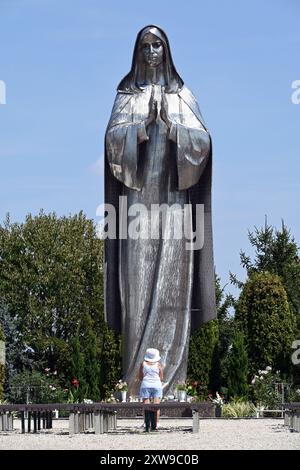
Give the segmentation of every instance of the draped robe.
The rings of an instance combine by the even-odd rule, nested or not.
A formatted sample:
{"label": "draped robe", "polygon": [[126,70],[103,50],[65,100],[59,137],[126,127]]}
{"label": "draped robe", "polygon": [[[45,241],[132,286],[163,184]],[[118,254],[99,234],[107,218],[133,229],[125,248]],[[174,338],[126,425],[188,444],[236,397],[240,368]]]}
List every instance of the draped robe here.
{"label": "draped robe", "polygon": [[[211,141],[193,95],[185,86],[176,93],[166,93],[169,117],[172,123],[170,130],[159,115],[161,103],[161,87],[155,84],[155,97],[158,103],[158,117],[146,129],[145,122],[148,116],[151,86],[144,87],[138,92],[118,92],[106,134],[106,154],[105,183],[106,203],[112,203],[129,224],[132,219],[130,213],[118,206],[118,196],[126,196],[128,209],[134,204],[142,204],[150,210],[152,204],[169,204],[164,225],[159,217],[150,220],[150,214],[140,213],[139,228],[144,237],[110,240],[106,240],[105,254],[106,276],[106,316],[109,323],[116,331],[122,333],[123,349],[123,373],[132,394],[138,391],[138,370],[146,349],[152,347],[160,350],[165,370],[166,390],[171,390],[176,383],[186,379],[188,344],[192,324],[192,329],[215,317],[215,307],[211,225],[210,193],[211,177]],[[173,238],[176,223],[185,205],[189,204],[190,218],[186,228],[190,236],[195,225],[195,204],[204,204],[204,247],[199,252],[186,249],[186,238],[179,239]],[[154,222],[158,235],[154,238],[149,237],[150,223],[152,231]]]}

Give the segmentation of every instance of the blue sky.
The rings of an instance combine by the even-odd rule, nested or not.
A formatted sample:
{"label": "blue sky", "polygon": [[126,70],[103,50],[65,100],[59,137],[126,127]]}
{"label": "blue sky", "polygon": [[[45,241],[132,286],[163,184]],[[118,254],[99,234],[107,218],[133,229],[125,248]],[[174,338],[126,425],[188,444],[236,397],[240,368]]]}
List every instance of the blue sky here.
{"label": "blue sky", "polygon": [[97,221],[96,208],[103,200],[103,137],[118,82],[129,71],[133,46],[137,32],[147,23],[159,24],[168,34],[175,64],[186,84],[193,90],[212,135],[214,146],[213,206],[215,262],[223,283],[227,283],[229,269],[243,278],[243,271],[239,264],[239,249],[248,249],[247,230],[263,224],[266,214],[270,223],[280,227],[282,217],[300,242],[299,201],[300,106],[292,103],[292,82],[300,78],[299,58],[300,46],[300,2],[296,0],[226,0],[174,2],[162,0],[158,2],[82,0],[0,0],[0,80],[4,81],[7,89],[6,104],[0,106],[0,220],[9,212],[13,221],[23,221],[27,213],[37,214],[42,207],[47,212],[56,211],[58,215],[72,214],[82,210]]}

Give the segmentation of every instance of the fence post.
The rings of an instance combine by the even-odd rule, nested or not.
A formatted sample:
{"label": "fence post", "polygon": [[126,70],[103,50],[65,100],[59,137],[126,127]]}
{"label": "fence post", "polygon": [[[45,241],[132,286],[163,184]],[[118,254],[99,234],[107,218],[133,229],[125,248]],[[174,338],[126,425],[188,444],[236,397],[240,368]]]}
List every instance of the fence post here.
{"label": "fence post", "polygon": [[75,413],[71,411],[69,415],[69,434],[71,435],[75,434]]}
{"label": "fence post", "polygon": [[198,433],[199,431],[199,411],[197,410],[192,410],[193,420],[193,433]]}
{"label": "fence post", "polygon": [[101,434],[101,416],[99,411],[97,409],[94,414],[94,418],[95,434]]}

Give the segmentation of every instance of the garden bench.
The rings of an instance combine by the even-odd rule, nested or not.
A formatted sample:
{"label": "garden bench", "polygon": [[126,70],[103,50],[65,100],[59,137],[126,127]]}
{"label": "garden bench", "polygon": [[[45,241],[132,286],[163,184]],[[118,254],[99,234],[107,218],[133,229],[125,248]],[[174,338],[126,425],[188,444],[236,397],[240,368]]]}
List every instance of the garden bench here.
{"label": "garden bench", "polygon": [[300,403],[288,403],[284,405],[285,407],[285,418],[284,422],[286,426],[288,426],[291,431],[294,432],[300,432]]}
{"label": "garden bench", "polygon": [[0,413],[0,431],[12,431],[13,429],[13,414],[9,412],[2,412],[4,413]]}
{"label": "garden bench", "polygon": [[280,409],[273,409],[275,410],[267,409],[258,409],[256,412],[256,417],[259,418],[264,417],[265,414],[271,413],[275,413],[280,414],[280,417],[283,418],[285,414],[285,412],[284,408]]}
{"label": "garden bench", "polygon": [[193,426],[192,425],[193,432],[199,432],[199,415],[204,416],[210,416],[214,415],[215,404],[209,402],[195,403],[167,402],[163,402],[159,404],[129,403],[110,403],[100,402],[89,404],[14,404],[0,405],[0,431],[4,431],[13,430],[13,413],[17,412],[21,414],[21,429],[22,433],[26,433],[26,420],[27,422],[27,432],[31,432],[35,433],[43,429],[52,429],[52,414],[54,410],[69,412],[69,434],[75,434],[89,430],[95,432],[95,434],[101,434],[117,428],[117,413],[125,410],[143,415],[144,410],[151,411],[155,411],[159,409],[162,411],[172,411],[177,413],[188,410],[192,412]]}
{"label": "garden bench", "polygon": [[[94,414],[94,425],[95,433],[100,434],[106,432],[111,429],[115,429],[117,424],[117,416],[118,412],[126,410],[142,415],[144,411],[155,411],[160,410],[161,412],[169,410],[180,412],[187,410],[191,410],[192,414],[193,425],[192,426],[193,432],[199,432],[199,414],[211,415],[214,414],[215,404],[205,402],[203,403],[195,403],[163,402],[159,404],[150,404],[136,403],[132,403],[117,403],[111,404],[103,403]],[[73,419],[75,418],[71,418],[72,421],[70,425],[70,433],[76,432],[80,427],[79,423],[80,421],[80,417],[75,425],[75,430],[74,432]],[[84,423],[84,418],[81,419]]]}
{"label": "garden bench", "polygon": [[21,420],[21,429],[22,433],[26,433],[26,421],[27,423],[27,433],[32,431],[35,433],[42,429],[52,429],[52,414],[53,412],[52,405],[14,404],[15,405],[9,404],[5,405],[0,405],[0,431],[13,431],[13,422],[14,414],[19,412]]}

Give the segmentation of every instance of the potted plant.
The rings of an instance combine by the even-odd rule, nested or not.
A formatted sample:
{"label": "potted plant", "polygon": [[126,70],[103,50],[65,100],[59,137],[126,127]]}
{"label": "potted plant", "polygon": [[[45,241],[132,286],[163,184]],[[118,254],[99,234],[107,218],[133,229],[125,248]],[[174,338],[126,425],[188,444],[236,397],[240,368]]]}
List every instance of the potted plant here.
{"label": "potted plant", "polygon": [[179,383],[176,385],[177,397],[179,402],[185,402],[187,398],[187,387],[186,383],[182,382],[184,383]]}
{"label": "potted plant", "polygon": [[115,388],[115,389],[121,393],[121,400],[122,402],[126,402],[128,388],[128,384],[125,381],[119,380],[116,385]]}
{"label": "potted plant", "polygon": [[187,384],[186,390],[187,396],[187,400],[188,402],[197,401],[198,399],[198,394],[197,387],[199,386],[199,382],[197,381],[188,381]]}
{"label": "potted plant", "polygon": [[216,405],[215,410],[215,417],[221,417],[222,413],[222,407],[224,404],[224,397],[217,392],[216,393],[216,397],[212,397],[214,396],[211,394],[208,395],[208,398]]}

